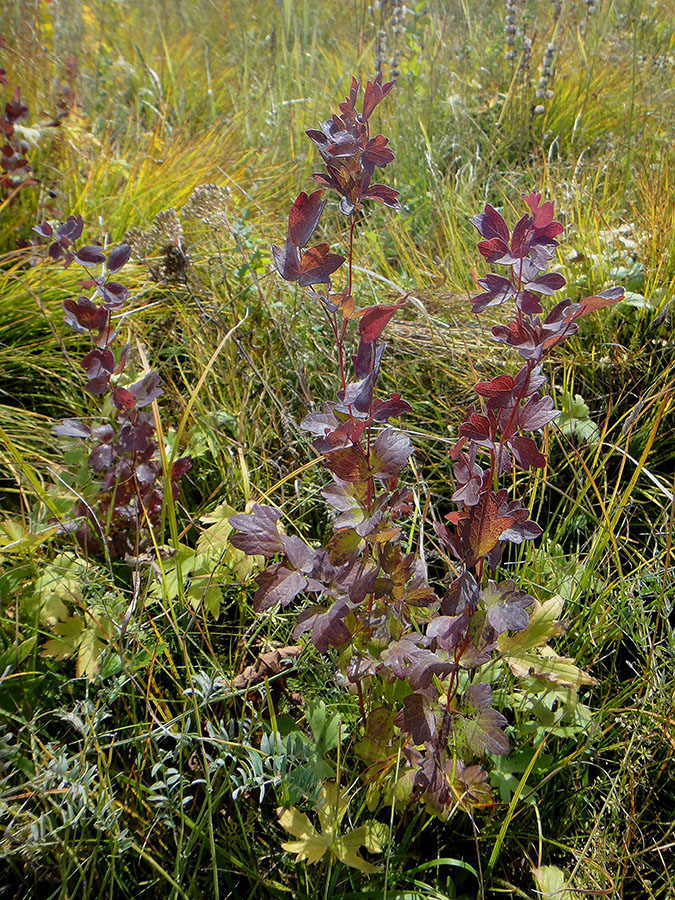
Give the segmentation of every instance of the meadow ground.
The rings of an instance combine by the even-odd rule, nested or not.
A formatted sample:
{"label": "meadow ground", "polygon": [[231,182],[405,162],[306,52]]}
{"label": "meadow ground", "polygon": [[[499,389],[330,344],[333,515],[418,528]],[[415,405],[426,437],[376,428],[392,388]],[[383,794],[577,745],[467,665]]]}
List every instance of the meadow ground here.
{"label": "meadow ground", "polygon": [[[675,291],[675,20],[669,0],[469,0],[365,3],[330,0],[94,0],[5,0],[0,19],[5,135],[0,215],[0,897],[343,898],[559,897],[672,898],[675,837],[675,646],[672,567],[675,479],[673,298]],[[289,204],[318,168],[318,155],[304,134],[347,96],[352,73],[366,82],[379,68],[398,82],[374,116],[397,156],[385,179],[401,192],[402,212],[372,209],[358,222],[354,295],[360,305],[415,297],[389,326],[383,389],[401,393],[413,406],[404,423],[416,450],[406,475],[418,504],[406,531],[409,549],[424,547],[439,585],[450,578],[428,522],[452,509],[453,471],[448,452],[477,383],[512,365],[467,302],[485,269],[469,219],[490,202],[512,223],[523,214],[521,195],[535,189],[553,200],[565,230],[556,263],[575,299],[621,284],[626,299],[592,319],[545,364],[550,391],[563,414],[546,430],[547,468],[513,476],[545,534],[504,559],[519,583],[541,600],[562,596],[566,626],[554,649],[594,677],[585,688],[502,670],[497,684],[513,752],[489,761],[491,798],[439,818],[399,783],[402,755],[393,726],[384,747],[367,731],[361,703],[376,703],[347,690],[337,653],[319,654],[311,644],[264,680],[246,671],[262,655],[291,646],[299,602],[260,614],[252,608],[254,564],[231,546],[228,516],[256,500],[281,509],[286,530],[315,545],[326,536],[327,518],[319,493],[327,478],[298,423],[311,407],[333,398],[337,360],[330,332],[300,289],[277,278],[269,249],[286,234]],[[192,456],[176,499],[168,492],[143,554],[87,553],[60,528],[78,497],[92,503],[97,490],[80,441],[53,435],[61,420],[111,421],[111,404],[85,392],[80,353],[92,345],[64,324],[62,301],[82,294],[82,269],[48,261],[35,224],[82,215],[87,244],[130,242],[134,255],[119,276],[132,295],[117,320],[133,374],[158,371],[165,391],[152,407],[163,461]],[[347,804],[340,824],[314,831],[320,789],[336,778]],[[297,826],[318,862],[295,859],[278,808],[296,807],[310,815]],[[377,827],[362,856],[349,855],[344,840],[368,821]],[[325,239],[345,248],[344,218],[328,210]]]}

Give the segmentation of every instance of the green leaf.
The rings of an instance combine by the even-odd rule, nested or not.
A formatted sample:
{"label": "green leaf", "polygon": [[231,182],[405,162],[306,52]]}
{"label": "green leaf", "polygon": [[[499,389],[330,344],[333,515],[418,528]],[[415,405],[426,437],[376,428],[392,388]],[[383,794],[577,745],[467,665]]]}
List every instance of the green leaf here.
{"label": "green leaf", "polygon": [[14,670],[31,654],[34,649],[38,638],[34,636],[22,642],[17,646],[9,646],[0,656],[0,675],[8,669]]}
{"label": "green leaf", "polygon": [[590,418],[589,410],[583,398],[578,394],[573,397],[570,392],[563,392],[562,403],[562,411],[557,420],[557,425],[563,433],[591,443],[597,440],[599,433],[598,427]]}
{"label": "green leaf", "polygon": [[330,713],[322,700],[310,700],[308,704],[307,718],[314,737],[317,755],[321,756],[325,755],[337,747],[339,742],[347,737],[346,729],[340,730],[341,720],[339,715]]}
{"label": "green leaf", "polygon": [[355,753],[366,762],[371,763],[381,760],[389,754],[389,746],[394,733],[394,713],[390,710],[383,706],[373,708],[367,718],[364,737],[355,745]]}
{"label": "green leaf", "polygon": [[211,576],[200,579],[194,579],[187,592],[187,597],[194,609],[203,608],[209,616],[215,619],[219,617],[223,600],[223,595],[219,586],[213,583]]}
{"label": "green leaf", "polygon": [[576,666],[573,659],[558,656],[551,648],[543,646],[553,637],[563,632],[559,619],[563,606],[562,598],[556,595],[541,605],[535,601],[535,609],[531,616],[530,623],[526,629],[510,636],[501,633],[498,638],[498,649],[502,653],[513,673],[518,677],[536,676],[576,691],[582,686],[598,684],[596,680]]}
{"label": "green leaf", "polygon": [[100,667],[100,675],[103,680],[120,674],[123,668],[122,659],[118,653],[108,653],[105,657]]}
{"label": "green leaf", "polygon": [[21,523],[14,520],[8,519],[0,523],[0,554],[6,554],[12,556],[20,556],[33,550],[52,538],[60,530],[58,525],[48,527],[38,532],[27,531]]}
{"label": "green leaf", "polygon": [[[509,756],[501,756],[496,758],[494,766],[490,772],[490,780],[493,786],[498,787],[503,801],[508,803],[511,799],[521,780],[519,776],[525,772],[536,751],[534,747],[529,747],[521,750]],[[545,771],[552,763],[552,756],[544,754],[539,754],[532,771],[537,772]],[[537,803],[537,793],[530,793],[525,802]]]}
{"label": "green leaf", "polygon": [[196,557],[195,550],[186,545],[179,544],[175,556],[162,563],[164,577],[155,580],[150,591],[150,596],[167,601],[175,600],[178,596],[179,592],[178,567],[180,563],[183,582],[194,568]]}

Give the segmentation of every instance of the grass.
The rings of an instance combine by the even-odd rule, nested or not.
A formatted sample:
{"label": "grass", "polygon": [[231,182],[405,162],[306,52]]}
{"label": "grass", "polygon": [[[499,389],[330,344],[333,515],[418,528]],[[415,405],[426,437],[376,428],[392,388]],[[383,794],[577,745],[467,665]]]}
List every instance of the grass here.
{"label": "grass", "polygon": [[[534,896],[533,867],[557,864],[581,896],[667,898],[675,892],[668,863],[673,843],[673,589],[673,338],[668,313],[675,290],[672,88],[675,30],[663,0],[605,0],[588,19],[585,4],[563,3],[557,22],[548,3],[518,5],[518,27],[534,39],[529,75],[504,55],[504,5],[490,0],[417,4],[398,37],[384,21],[390,50],[400,49],[397,103],[382,107],[382,131],[391,134],[405,213],[368,219],[360,231],[359,295],[384,299],[410,289],[418,300],[392,332],[386,386],[412,400],[416,496],[440,517],[449,507],[447,444],[472,396],[471,384],[496,373],[501,353],[479,327],[463,327],[478,260],[469,219],[488,200],[513,217],[521,192],[536,187],[552,195],[568,229],[560,263],[574,297],[619,282],[631,290],[629,301],[583,330],[548,374],[557,405],[578,394],[587,403],[595,437],[550,429],[550,469],[531,485],[530,502],[546,529],[541,550],[518,558],[520,577],[543,597],[563,593],[569,629],[558,647],[599,680],[575,705],[569,696],[537,709],[538,725],[519,734],[521,752],[494,784],[499,801],[472,820],[460,812],[443,824],[387,790],[398,760],[377,766],[357,756],[362,726],[355,699],[335,681],[335,661],[306,650],[288,680],[289,696],[276,696],[274,684],[237,692],[231,682],[262,651],[291,643],[292,610],[256,617],[237,569],[190,570],[185,581],[166,559],[153,592],[151,570],[82,559],[48,525],[73,502],[68,486],[78,459],[56,451],[53,422],[99,409],[81,390],[77,337],[65,333],[60,303],[78,292],[76,272],[34,262],[29,233],[35,221],[82,212],[91,238],[107,230],[116,242],[131,228],[147,229],[164,209],[182,210],[196,186],[217,182],[232,194],[218,227],[182,217],[189,269],[175,280],[156,280],[141,262],[127,268],[137,310],[122,325],[165,381],[161,413],[168,440],[195,457],[188,484],[168,514],[167,537],[192,549],[209,524],[200,519],[224,501],[237,509],[260,497],[282,509],[288,529],[319,540],[325,527],[315,501],[323,479],[296,427],[312,398],[327,398],[334,361],[303,300],[271,276],[269,246],[284,231],[287,203],[313,170],[312,152],[303,134],[346,90],[350,73],[372,74],[379,20],[366,3],[210,0],[7,4],[2,16],[0,62],[27,102],[36,143],[28,155],[40,182],[0,209],[0,455],[3,493],[0,549],[0,718],[0,871],[9,897],[433,897]],[[291,785],[317,777],[323,763],[350,789],[349,827],[376,816],[392,826],[379,875],[368,878],[340,863],[294,864],[274,811]],[[53,626],[39,611],[49,601],[81,616],[102,670],[92,679],[76,675],[76,658],[52,659],[40,654]],[[280,732],[311,734],[320,755],[285,754],[286,782],[259,748],[276,719]],[[549,41],[557,45],[544,114],[532,114],[542,55]],[[78,53],[70,113],[52,126],[69,54]],[[321,699],[336,737],[329,750],[316,739],[308,704]],[[223,601],[218,619],[190,600],[216,577]],[[513,727],[528,720],[525,696],[512,700]],[[134,603],[126,634],[114,626]],[[158,241],[148,262],[161,265],[163,247]]]}

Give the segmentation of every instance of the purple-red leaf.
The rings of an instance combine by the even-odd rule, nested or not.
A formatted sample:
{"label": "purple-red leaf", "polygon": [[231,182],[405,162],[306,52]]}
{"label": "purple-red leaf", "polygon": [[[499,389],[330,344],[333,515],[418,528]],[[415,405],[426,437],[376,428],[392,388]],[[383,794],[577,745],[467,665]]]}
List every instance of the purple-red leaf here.
{"label": "purple-red leaf", "polygon": [[361,339],[359,345],[357,352],[352,358],[356,378],[364,381],[372,372],[376,377],[379,372],[382,357],[387,345],[384,343],[375,346],[374,342]]}
{"label": "purple-red leaf", "polygon": [[295,247],[302,248],[306,246],[317,226],[327,201],[321,199],[324,191],[320,189],[308,196],[306,192],[301,192],[294,202],[290,210],[289,219],[288,238]]}
{"label": "purple-red leaf", "polygon": [[281,539],[286,556],[288,561],[293,568],[307,574],[311,573],[316,560],[316,553],[303,539],[296,535],[290,536],[282,535]]}
{"label": "purple-red leaf", "polygon": [[494,404],[497,409],[502,405],[500,401],[510,399],[515,385],[514,377],[507,375],[501,375],[494,378],[489,382],[480,382],[475,384],[474,388],[479,395],[494,401],[498,401]]}
{"label": "purple-red leaf", "polygon": [[106,257],[102,248],[98,246],[91,246],[87,245],[80,248],[73,254],[76,261],[83,266],[99,264],[105,262]]}
{"label": "purple-red leaf", "polygon": [[518,425],[525,431],[533,431],[543,428],[559,415],[561,411],[554,409],[554,402],[552,397],[548,396],[540,398],[538,394],[534,394],[530,399],[526,405],[519,410],[518,417]]}
{"label": "purple-red leaf", "polygon": [[530,316],[534,316],[542,311],[541,301],[538,295],[532,291],[528,290],[523,290],[517,293],[517,303],[522,312],[523,312]]}
{"label": "purple-red leaf", "polygon": [[389,207],[396,210],[402,209],[401,205],[398,199],[400,192],[386,185],[377,183],[370,185],[361,195],[362,200],[368,199],[380,202]]}
{"label": "purple-red leaf", "polygon": [[376,107],[394,86],[394,81],[382,84],[382,73],[380,72],[377,76],[374,82],[368,81],[364,92],[362,119],[366,122]]}
{"label": "purple-red leaf", "polygon": [[624,299],[625,291],[623,287],[614,287],[602,291],[597,294],[585,298],[579,301],[579,308],[572,314],[574,319],[584,316],[604,307],[612,305]]}
{"label": "purple-red leaf", "polygon": [[404,698],[403,707],[394,718],[394,724],[402,731],[412,736],[414,743],[420,745],[432,740],[436,730],[436,715],[428,699],[421,694],[413,693]]}
{"label": "purple-red leaf", "polygon": [[104,330],[108,322],[109,313],[105,308],[94,303],[85,297],[81,297],[77,300],[68,299],[63,302],[64,320],[72,329],[80,333],[85,333],[89,331],[96,331],[100,332]]}
{"label": "purple-red leaf", "polygon": [[532,192],[530,195],[523,195],[523,199],[530,208],[532,216],[532,223],[534,227],[538,229],[547,227],[552,223],[554,214],[554,205],[552,201],[547,201],[540,205],[541,197],[541,193]]}
{"label": "purple-red leaf", "polygon": [[395,159],[393,151],[388,147],[389,139],[379,134],[367,142],[366,146],[362,153],[361,159],[365,169],[371,175],[376,166],[384,168]]}
{"label": "purple-red leaf", "polygon": [[127,411],[131,409],[135,406],[136,400],[135,396],[128,389],[118,386],[113,389],[111,397],[111,401],[114,406],[121,411]]}
{"label": "purple-red leaf", "polygon": [[515,458],[522,468],[543,468],[546,466],[547,456],[539,451],[535,442],[533,439],[525,436],[514,436],[509,441],[509,446]]}
{"label": "purple-red leaf", "polygon": [[468,611],[465,610],[458,615],[452,616],[436,616],[428,623],[426,633],[428,638],[435,642],[436,646],[444,650],[453,650],[465,636],[469,621]]}
{"label": "purple-red leaf", "polygon": [[114,282],[108,282],[101,284],[97,284],[96,290],[103,299],[105,306],[109,309],[118,309],[125,303],[129,296],[129,291],[124,285]]}
{"label": "purple-red leaf", "polygon": [[455,616],[465,611],[467,607],[472,611],[476,610],[480,596],[478,584],[470,571],[465,570],[459,577],[452,582],[442,599],[442,612],[448,616]]}
{"label": "purple-red leaf", "polygon": [[110,386],[109,378],[106,374],[102,374],[88,381],[85,385],[84,389],[92,396],[99,396],[107,392]]}
{"label": "purple-red leaf", "polygon": [[329,610],[318,606],[311,607],[299,615],[297,625],[293,632],[293,638],[296,639],[305,632],[311,630],[313,642],[319,652],[326,653],[330,647],[341,648],[352,636],[344,621],[350,610],[346,601],[337,601]]}
{"label": "purple-red leaf", "polygon": [[337,427],[339,423],[333,411],[334,405],[326,403],[323,407],[323,411],[310,413],[300,422],[300,428],[317,436],[323,436],[327,431],[331,431]]}
{"label": "purple-red leaf", "polygon": [[118,246],[111,251],[108,257],[107,264],[108,270],[111,274],[120,270],[129,260],[131,256],[132,250],[131,246],[125,243]]}
{"label": "purple-red leaf", "polygon": [[470,684],[463,696],[463,704],[469,714],[463,721],[464,736],[471,750],[478,755],[483,755],[486,751],[505,756],[509,751],[509,742],[503,730],[508,721],[496,710],[491,708],[492,690],[489,684],[485,683]]}
{"label": "purple-red leaf", "polygon": [[322,243],[307,250],[302,257],[301,270],[298,281],[301,286],[306,286],[314,284],[330,283],[330,277],[345,261],[345,257],[339,254],[329,253],[329,243]]}
{"label": "purple-red leaf", "polygon": [[407,435],[394,429],[386,429],[378,435],[371,450],[371,469],[372,475],[379,479],[388,480],[399,475],[406,465],[413,452],[411,441]]}
{"label": "purple-red leaf", "polygon": [[539,276],[524,286],[528,289],[548,295],[552,295],[566,285],[566,279],[560,273],[550,273]]}
{"label": "purple-red leaf", "polygon": [[156,446],[152,438],[154,431],[153,425],[146,421],[140,421],[136,423],[126,422],[120,431],[117,441],[118,449],[125,453],[145,454],[149,451],[153,453]]}
{"label": "purple-red leaf", "polygon": [[39,235],[43,237],[48,238],[53,237],[54,233],[52,226],[47,222],[45,222],[34,226],[33,230]]}
{"label": "purple-red leaf", "polygon": [[411,405],[406,401],[402,399],[400,394],[392,394],[389,400],[378,400],[373,404],[372,418],[374,422],[381,423],[387,422],[390,418],[399,417],[412,411]]}
{"label": "purple-red leaf", "polygon": [[8,101],[5,105],[5,114],[10,123],[13,124],[27,116],[29,112],[28,108],[21,99],[20,87],[17,87],[14,92],[12,100]]}
{"label": "purple-red leaf", "polygon": [[441,651],[441,655],[425,648],[419,648],[414,641],[420,639],[420,635],[411,635],[389,645],[382,655],[382,660],[397,678],[408,681],[414,690],[425,689],[431,684],[435,676],[441,679],[446,677],[457,670],[457,664],[447,658],[447,654]]}
{"label": "purple-red leaf", "polygon": [[53,427],[52,432],[58,436],[63,436],[81,438],[85,439],[91,437],[91,430],[89,426],[76,419],[65,419],[61,424]]}
{"label": "purple-red leaf", "polygon": [[160,376],[155,372],[149,372],[139,381],[134,384],[129,386],[128,389],[135,398],[137,408],[142,408],[149,405],[161,396],[163,392],[162,384]]}
{"label": "purple-red leaf", "polygon": [[498,585],[490,579],[487,587],[481,591],[481,597],[486,610],[489,623],[498,634],[507,630],[520,631],[528,626],[530,618],[526,610],[535,601],[525,591],[518,589],[514,581],[510,579]]}
{"label": "purple-red leaf", "polygon": [[300,276],[300,255],[296,246],[292,243],[290,238],[286,238],[286,243],[284,247],[279,247],[278,244],[272,244],[272,255],[277,271],[285,281],[297,281]]}
{"label": "purple-red leaf", "polygon": [[405,305],[405,301],[394,305],[379,305],[367,308],[365,312],[359,320],[359,330],[361,338],[365,342],[370,343],[376,340],[381,334],[384,329],[395,313]]}
{"label": "purple-red leaf", "polygon": [[81,215],[71,216],[67,218],[66,222],[58,224],[56,231],[59,239],[64,241],[66,244],[71,243],[79,239],[83,233],[84,221]]}
{"label": "purple-red leaf", "polygon": [[89,379],[96,379],[103,375],[109,376],[113,372],[115,365],[115,358],[110,350],[93,349],[81,360],[81,366],[85,371]]}
{"label": "purple-red leaf", "polygon": [[510,233],[507,225],[503,217],[490,204],[486,204],[484,212],[473,217],[470,221],[486,241],[498,240],[505,250],[510,237]]}
{"label": "purple-red leaf", "polygon": [[512,515],[508,509],[502,511],[501,492],[499,494],[489,491],[482,494],[478,503],[467,512],[450,514],[446,517],[452,522],[459,525],[465,557],[466,564],[472,567],[495,547],[505,531],[516,522],[516,517]]}
{"label": "purple-red leaf", "polygon": [[284,550],[277,526],[281,515],[281,511],[265,505],[254,504],[251,514],[238,514],[230,517],[229,522],[239,533],[233,535],[230,540],[232,545],[250,555],[262,555],[269,558]]}
{"label": "purple-red leaf", "polygon": [[333,565],[340,566],[349,563],[353,563],[357,558],[365,543],[362,537],[358,534],[354,528],[343,528],[335,533],[326,546],[331,561]]}
{"label": "purple-red leaf", "polygon": [[364,453],[356,445],[342,449],[338,449],[325,455],[326,466],[341,480],[347,482],[356,482],[361,481],[368,477],[368,462]]}
{"label": "purple-red leaf", "polygon": [[176,481],[190,470],[192,466],[192,459],[190,455],[180,458],[173,463],[170,475],[172,481]]}
{"label": "purple-red leaf", "polygon": [[[253,597],[253,604],[256,612],[261,612],[278,604],[285,606],[306,587],[307,579],[301,573],[287,568],[280,562],[271,566],[255,577],[258,588]],[[246,549],[235,542],[234,538],[242,535],[235,535],[231,542],[240,549]],[[256,554],[262,551],[252,551]],[[235,516],[230,519],[239,518]]]}
{"label": "purple-red leaf", "polygon": [[112,465],[115,458],[115,451],[111,444],[102,443],[93,448],[88,458],[88,465],[95,471],[100,472]]}

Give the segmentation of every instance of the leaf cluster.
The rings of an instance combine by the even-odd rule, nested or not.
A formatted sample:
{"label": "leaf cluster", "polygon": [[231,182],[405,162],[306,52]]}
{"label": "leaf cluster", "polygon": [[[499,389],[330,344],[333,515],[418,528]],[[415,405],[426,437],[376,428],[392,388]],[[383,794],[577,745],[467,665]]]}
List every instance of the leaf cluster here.
{"label": "leaf cluster", "polygon": [[[32,170],[26,155],[30,145],[16,133],[16,125],[29,116],[29,108],[22,100],[20,87],[16,87],[10,99],[5,103],[4,112],[0,114],[0,136],[4,142],[0,150],[0,196],[14,198],[23,187],[39,183],[32,177]],[[0,85],[8,85],[7,73],[4,68],[0,67]]]}

